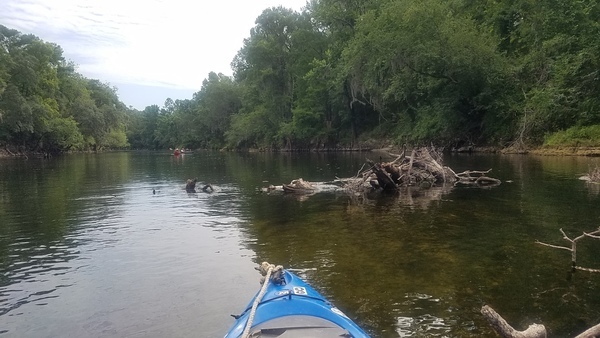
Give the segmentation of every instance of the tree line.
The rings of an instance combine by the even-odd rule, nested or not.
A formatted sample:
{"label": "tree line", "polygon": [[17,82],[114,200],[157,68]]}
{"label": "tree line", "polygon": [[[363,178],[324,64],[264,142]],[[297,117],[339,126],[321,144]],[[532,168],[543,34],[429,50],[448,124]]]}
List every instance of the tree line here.
{"label": "tree line", "polygon": [[53,43],[45,42],[32,34],[24,34],[0,25],[0,145],[16,147],[18,151],[39,151],[47,153],[55,153],[75,150],[126,147],[125,123],[127,114],[125,106],[119,99],[114,88],[97,80],[87,79],[76,72],[74,63],[64,59],[61,47]]}
{"label": "tree line", "polygon": [[259,148],[272,149],[314,149],[352,147],[385,142],[458,146],[466,144],[522,147],[526,145],[539,145],[558,133],[599,139],[600,114],[600,3],[592,0],[518,0],[506,1],[484,0],[310,0],[301,12],[274,6],[263,11],[231,63],[233,77],[211,72],[193,97],[185,100],[166,100],[164,106],[151,105],[142,111],[127,108],[119,100],[115,89],[96,80],[86,79],[74,71],[73,65],[63,59],[60,47],[2,27],[0,56],[0,142],[64,150],[99,146],[108,148],[125,147],[155,149],[171,147],[231,149]]}

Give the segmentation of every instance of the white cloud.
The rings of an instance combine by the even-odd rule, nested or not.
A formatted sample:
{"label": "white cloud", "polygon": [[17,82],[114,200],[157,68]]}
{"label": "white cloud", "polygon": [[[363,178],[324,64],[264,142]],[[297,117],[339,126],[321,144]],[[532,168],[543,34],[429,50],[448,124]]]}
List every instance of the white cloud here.
{"label": "white cloud", "polygon": [[198,0],[37,0],[3,0],[0,4],[0,23],[10,28],[38,36],[46,41],[57,43],[63,48],[65,57],[74,61],[79,65],[78,72],[87,77],[99,79],[105,82],[199,90],[203,79],[212,71],[231,74],[230,63],[254,25],[254,21],[265,8],[281,5],[299,11],[305,4],[307,0],[218,0],[214,1]]}

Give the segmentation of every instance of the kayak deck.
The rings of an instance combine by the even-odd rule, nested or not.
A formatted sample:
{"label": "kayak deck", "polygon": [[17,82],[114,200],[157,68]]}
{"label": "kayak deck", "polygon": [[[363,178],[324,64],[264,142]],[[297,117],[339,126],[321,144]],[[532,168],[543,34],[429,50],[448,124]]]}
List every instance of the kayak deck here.
{"label": "kayak deck", "polygon": [[347,330],[325,319],[312,316],[298,315],[293,315],[273,319],[255,326],[251,329],[251,337],[271,337],[300,338],[313,337],[317,338],[324,337],[352,337]]}
{"label": "kayak deck", "polygon": [[[255,311],[248,337],[278,337],[285,338],[308,337],[320,338],[329,337],[368,337],[368,335],[349,318],[309,285],[293,273],[284,269],[283,280],[278,283],[269,283],[266,290]],[[238,316],[236,322],[225,337],[240,337],[243,332],[250,317],[252,306],[260,291],[250,302],[242,314]]]}

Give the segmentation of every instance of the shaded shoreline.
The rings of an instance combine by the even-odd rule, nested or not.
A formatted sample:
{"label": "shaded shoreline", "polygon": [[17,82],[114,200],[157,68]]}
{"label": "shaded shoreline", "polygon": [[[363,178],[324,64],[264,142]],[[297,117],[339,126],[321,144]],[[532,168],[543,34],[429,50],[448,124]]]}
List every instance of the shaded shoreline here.
{"label": "shaded shoreline", "polygon": [[[494,147],[474,147],[453,149],[448,152],[453,153],[492,153],[533,155],[552,156],[573,156],[600,157],[600,147],[543,147],[527,149],[517,149]],[[356,148],[352,147],[328,148],[322,149],[283,149],[279,150],[259,149],[253,149],[243,150],[243,152],[277,152],[282,153],[305,152],[372,152],[397,153],[402,152],[402,147],[398,146],[390,146],[381,148],[359,147]],[[21,152],[17,153],[12,153],[4,149],[0,149],[0,158],[23,157],[36,157],[43,158],[45,154],[36,152],[26,153]]]}

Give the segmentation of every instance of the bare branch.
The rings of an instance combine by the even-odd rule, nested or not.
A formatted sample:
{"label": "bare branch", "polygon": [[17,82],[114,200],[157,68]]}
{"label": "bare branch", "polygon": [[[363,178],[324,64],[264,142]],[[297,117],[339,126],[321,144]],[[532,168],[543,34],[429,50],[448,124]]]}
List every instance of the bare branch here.
{"label": "bare branch", "polygon": [[595,269],[582,267],[576,266],[573,268],[575,269],[588,272],[596,273],[600,273],[600,269]]}
{"label": "bare branch", "polygon": [[560,231],[563,236],[563,238],[571,243],[571,248],[544,243],[536,240],[536,243],[546,246],[559,249],[567,250],[571,252],[572,257],[571,262],[574,269],[576,269],[591,272],[600,272],[600,270],[589,268],[579,267],[576,265],[577,257],[577,242],[587,237],[595,238],[600,240],[600,236],[596,236],[596,234],[600,233],[600,228],[594,231],[587,233],[585,232],[581,235],[573,239],[569,238],[561,227]]}
{"label": "bare branch", "polygon": [[570,239],[563,230],[561,227],[560,229],[559,229],[562,234],[564,239],[569,240],[567,241],[572,242],[574,241]]}
{"label": "bare branch", "polygon": [[358,178],[360,174],[364,168],[366,164],[365,162],[361,167],[357,173],[355,177]]}
{"label": "bare branch", "polygon": [[584,233],[584,235],[592,238],[599,239],[600,239],[600,236],[593,235],[590,233]]}
{"label": "bare branch", "polygon": [[600,233],[600,229],[593,231],[588,233],[584,232],[584,235],[592,238],[600,239],[600,236],[596,236],[596,234]]}
{"label": "bare branch", "polygon": [[535,243],[550,247],[560,249],[569,250],[567,251],[572,251],[572,248],[571,248],[560,246],[549,244],[538,241],[535,242]]}
{"label": "bare branch", "polygon": [[470,174],[475,174],[484,175],[490,172],[493,169],[490,169],[486,171],[473,171],[469,170],[456,174],[459,176],[470,176]]}

